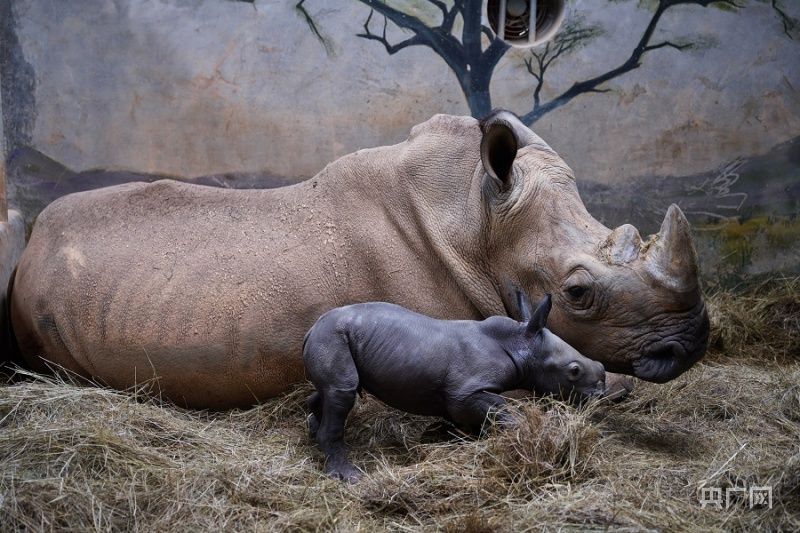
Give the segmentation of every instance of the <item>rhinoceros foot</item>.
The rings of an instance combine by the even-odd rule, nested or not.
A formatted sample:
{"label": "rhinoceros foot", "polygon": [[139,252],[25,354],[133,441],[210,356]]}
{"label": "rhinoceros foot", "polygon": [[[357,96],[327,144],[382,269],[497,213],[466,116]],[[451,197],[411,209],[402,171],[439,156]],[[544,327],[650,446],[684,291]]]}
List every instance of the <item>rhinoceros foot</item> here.
{"label": "rhinoceros foot", "polygon": [[309,437],[312,441],[317,439],[316,438],[319,427],[319,421],[315,414],[311,413],[307,418],[307,422]]}
{"label": "rhinoceros foot", "polygon": [[332,458],[327,461],[325,468],[325,472],[332,478],[351,483],[355,483],[360,480],[363,475],[361,471],[356,468],[353,464],[345,460],[333,460]]}
{"label": "rhinoceros foot", "polygon": [[606,375],[606,388],[602,398],[607,401],[618,402],[626,398],[634,388],[634,379],[629,376],[607,372]]}

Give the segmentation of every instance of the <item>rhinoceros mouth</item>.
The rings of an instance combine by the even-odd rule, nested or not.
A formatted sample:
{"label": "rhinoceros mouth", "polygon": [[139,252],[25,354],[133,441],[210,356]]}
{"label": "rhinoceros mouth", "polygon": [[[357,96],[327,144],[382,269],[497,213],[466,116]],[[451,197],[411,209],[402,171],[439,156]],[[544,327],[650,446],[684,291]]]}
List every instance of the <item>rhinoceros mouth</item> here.
{"label": "rhinoceros mouth", "polygon": [[685,371],[690,365],[686,365],[686,349],[678,342],[673,341],[664,343],[660,343],[649,348],[638,358],[632,362],[634,376],[647,381],[662,383],[673,379]]}
{"label": "rhinoceros mouth", "polygon": [[641,355],[632,361],[633,375],[641,379],[658,383],[663,383],[675,378],[687,370],[703,357],[707,348],[710,328],[708,314],[704,305],[692,320],[684,323],[684,329],[677,335],[656,341],[642,349]]}
{"label": "rhinoceros mouth", "polygon": [[647,381],[662,383],[672,380],[690,368],[704,355],[706,347],[705,339],[689,350],[680,342],[673,340],[654,344],[647,348],[641,356],[632,362],[633,376]]}

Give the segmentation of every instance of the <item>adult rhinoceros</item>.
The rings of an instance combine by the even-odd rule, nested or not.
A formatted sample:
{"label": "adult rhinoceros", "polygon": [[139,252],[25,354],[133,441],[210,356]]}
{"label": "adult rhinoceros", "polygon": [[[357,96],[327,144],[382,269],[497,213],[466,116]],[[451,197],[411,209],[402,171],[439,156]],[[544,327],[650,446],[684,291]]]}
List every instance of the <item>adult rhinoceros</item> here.
{"label": "adult rhinoceros", "polygon": [[27,363],[41,370],[45,359],[81,375],[97,379],[117,388],[127,388],[156,376],[159,392],[180,404],[215,408],[244,405],[280,394],[304,378],[301,351],[303,335],[323,311],[352,302],[386,300],[439,318],[477,318],[516,312],[507,287],[520,286],[535,299],[550,291],[554,296],[550,328],[583,353],[605,364],[607,369],[659,383],[676,377],[705,354],[709,321],[698,286],[696,260],[686,219],[675,205],[669,209],[659,234],[644,242],[632,225],[610,230],[590,216],[579,197],[572,171],[549,146],[508,112],[496,112],[480,123],[472,118],[439,115],[413,128],[408,139],[397,145],[359,151],[335,161],[304,183],[272,190],[228,190],[164,181],[121,185],[63,197],[41,212],[18,268],[11,296],[11,319],[18,346]]}

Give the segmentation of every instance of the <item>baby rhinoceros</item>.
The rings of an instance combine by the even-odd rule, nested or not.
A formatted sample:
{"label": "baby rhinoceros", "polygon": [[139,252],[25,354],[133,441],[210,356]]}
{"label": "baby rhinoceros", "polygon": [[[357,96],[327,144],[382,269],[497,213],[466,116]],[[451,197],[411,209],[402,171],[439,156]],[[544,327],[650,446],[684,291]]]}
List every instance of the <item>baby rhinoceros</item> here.
{"label": "baby rhinoceros", "polygon": [[552,394],[562,398],[584,398],[602,395],[605,388],[603,365],[585,357],[544,327],[552,304],[547,294],[531,317],[526,297],[518,294],[520,306],[529,321],[520,323],[508,317],[494,316],[481,321],[459,320],[437,320],[389,303],[363,303],[337,308],[323,314],[305,336],[303,354],[306,371],[317,391],[309,397],[309,428],[325,455],[325,471],[335,478],[355,482],[361,475],[349,461],[343,438],[345,421],[362,388],[390,406],[414,414],[444,417],[463,430],[473,433],[480,430],[489,413],[495,413],[495,420],[510,421],[508,415],[501,410],[504,400],[500,392],[525,388],[539,394]]}

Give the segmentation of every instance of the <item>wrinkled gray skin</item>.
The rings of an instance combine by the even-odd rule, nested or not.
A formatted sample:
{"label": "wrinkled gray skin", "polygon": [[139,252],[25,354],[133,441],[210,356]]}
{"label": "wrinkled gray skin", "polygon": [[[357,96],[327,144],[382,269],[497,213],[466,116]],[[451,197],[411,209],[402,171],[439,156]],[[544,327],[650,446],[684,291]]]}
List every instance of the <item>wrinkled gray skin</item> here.
{"label": "wrinkled gray skin", "polygon": [[585,357],[544,327],[552,304],[548,293],[528,322],[518,322],[508,317],[494,316],[481,321],[459,320],[437,320],[393,304],[378,302],[358,304],[337,308],[322,315],[305,337],[303,353],[307,374],[318,390],[308,399],[310,432],[325,454],[325,471],[334,477],[349,481],[357,480],[360,472],[349,462],[343,436],[346,419],[355,402],[356,395],[362,388],[394,408],[420,415],[444,417],[469,433],[477,433],[492,411],[500,421],[511,421],[502,408],[504,400],[500,393],[524,388],[541,395],[551,394],[563,399],[583,399],[602,396],[605,390],[605,372],[602,364]]}

